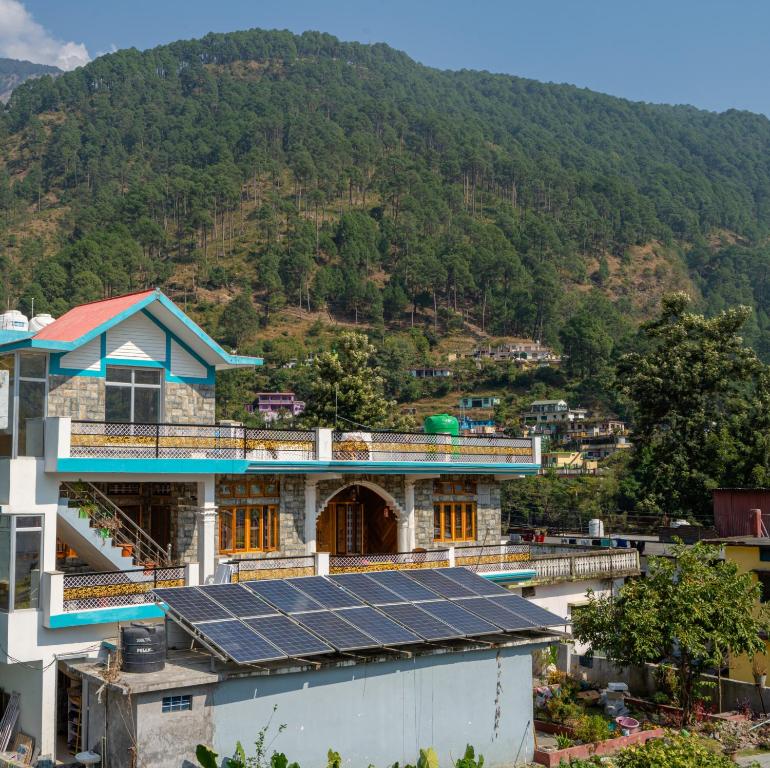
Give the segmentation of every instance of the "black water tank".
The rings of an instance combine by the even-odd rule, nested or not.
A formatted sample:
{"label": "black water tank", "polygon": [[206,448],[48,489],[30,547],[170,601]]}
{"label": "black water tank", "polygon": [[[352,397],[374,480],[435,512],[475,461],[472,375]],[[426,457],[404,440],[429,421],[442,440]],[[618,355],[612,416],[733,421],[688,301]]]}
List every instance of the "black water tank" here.
{"label": "black water tank", "polygon": [[123,672],[140,673],[155,672],[163,669],[165,665],[166,648],[165,627],[161,624],[148,624],[134,623],[121,629],[121,651],[122,661],[121,668]]}

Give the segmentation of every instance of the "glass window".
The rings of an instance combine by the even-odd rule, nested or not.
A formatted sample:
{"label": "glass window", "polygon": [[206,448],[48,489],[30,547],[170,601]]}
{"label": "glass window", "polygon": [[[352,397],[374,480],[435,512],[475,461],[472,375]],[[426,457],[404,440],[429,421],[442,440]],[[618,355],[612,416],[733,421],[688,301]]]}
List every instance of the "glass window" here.
{"label": "glass window", "polygon": [[160,388],[138,388],[134,390],[134,412],[133,421],[140,423],[156,423],[159,421],[160,409]]}
{"label": "glass window", "polygon": [[11,561],[11,518],[7,515],[0,515],[0,611],[6,612],[10,610],[11,571],[10,573]]}
{"label": "glass window", "polygon": [[16,532],[15,543],[14,594],[14,609],[33,608],[38,608],[40,581],[40,556],[41,530],[20,530]]}
{"label": "glass window", "polygon": [[11,457],[13,452],[12,440],[14,417],[14,381],[15,355],[11,354],[0,356],[0,456]]}
{"label": "glass window", "polygon": [[219,511],[219,548],[221,553],[260,551],[272,551],[278,549],[278,508],[274,505],[256,505],[252,506],[222,507]]}
{"label": "glass window", "polygon": [[[42,419],[45,415],[46,381],[33,381],[22,379],[19,381],[18,400],[18,456],[42,456],[42,448],[43,426]],[[35,425],[34,420],[39,420]]]}
{"label": "glass window", "polygon": [[105,417],[107,422],[131,422],[131,388],[127,387],[119,387],[105,386]]}
{"label": "glass window", "polygon": [[162,702],[162,713],[167,713],[192,710],[192,699],[191,695],[180,695],[178,696],[171,696],[163,697]]}
{"label": "glass window", "polygon": [[476,503],[435,503],[434,508],[434,540],[447,542],[456,541],[471,541],[475,539],[476,514]]}
{"label": "glass window", "polygon": [[108,366],[106,370],[106,382],[122,383],[126,383],[130,384],[132,381],[132,369],[112,366]]}
{"label": "glass window", "polygon": [[155,369],[108,366],[106,372],[105,417],[108,422],[159,423],[161,418],[161,371]]}
{"label": "glass window", "polygon": [[26,352],[20,354],[19,366],[21,378],[46,379],[46,353],[30,353]]}

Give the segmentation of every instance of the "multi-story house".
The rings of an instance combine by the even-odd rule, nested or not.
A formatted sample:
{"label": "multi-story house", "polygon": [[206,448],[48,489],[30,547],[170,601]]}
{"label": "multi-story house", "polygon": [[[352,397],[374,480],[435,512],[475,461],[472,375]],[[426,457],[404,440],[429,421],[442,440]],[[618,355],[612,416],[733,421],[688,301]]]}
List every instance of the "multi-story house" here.
{"label": "multi-story house", "polygon": [[552,434],[566,429],[572,424],[586,420],[587,410],[580,408],[572,408],[563,400],[538,400],[532,402],[529,409],[521,414],[521,419],[525,427],[535,433],[545,433]]}
{"label": "multi-story house", "polygon": [[492,409],[500,404],[500,398],[497,396],[481,395],[472,395],[462,397],[459,403],[460,410],[481,409]]}
{"label": "multi-story house", "polygon": [[76,307],[39,331],[0,331],[0,688],[19,693],[21,724],[43,755],[53,755],[67,706],[88,706],[72,688],[70,664],[99,654],[103,639],[115,638],[121,622],[162,619],[163,609],[150,594],[153,589],[219,581],[317,573],[322,560],[331,571],[453,563],[463,547],[499,546],[501,529],[500,484],[507,479],[537,473],[540,465],[539,438],[298,429],[254,429],[215,421],[216,371],[260,365],[261,359],[227,353],[159,291],[153,289]]}
{"label": "multi-story house", "polygon": [[283,416],[292,418],[301,415],[305,409],[305,402],[296,399],[295,392],[282,392],[276,393],[262,392],[257,394],[255,401],[245,407],[247,412],[260,414],[267,423],[277,420]]}

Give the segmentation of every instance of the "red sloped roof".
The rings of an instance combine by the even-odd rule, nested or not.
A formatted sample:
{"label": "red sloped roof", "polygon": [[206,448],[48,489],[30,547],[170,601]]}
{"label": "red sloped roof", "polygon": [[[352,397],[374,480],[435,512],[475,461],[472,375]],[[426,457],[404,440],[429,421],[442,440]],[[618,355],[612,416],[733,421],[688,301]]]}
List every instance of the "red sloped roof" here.
{"label": "red sloped roof", "polygon": [[53,322],[40,330],[34,337],[37,340],[69,342],[78,340],[91,331],[130,308],[155,292],[151,289],[89,303],[75,307]]}

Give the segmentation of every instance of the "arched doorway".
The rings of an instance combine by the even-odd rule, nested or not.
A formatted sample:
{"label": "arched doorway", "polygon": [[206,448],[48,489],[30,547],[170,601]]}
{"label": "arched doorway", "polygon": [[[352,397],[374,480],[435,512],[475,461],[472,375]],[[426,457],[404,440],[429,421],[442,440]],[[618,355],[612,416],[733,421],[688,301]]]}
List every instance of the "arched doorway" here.
{"label": "arched doorway", "polygon": [[360,554],[393,553],[397,552],[397,518],[395,509],[371,487],[355,484],[342,489],[329,500],[318,518],[316,536],[318,550],[335,554]]}

